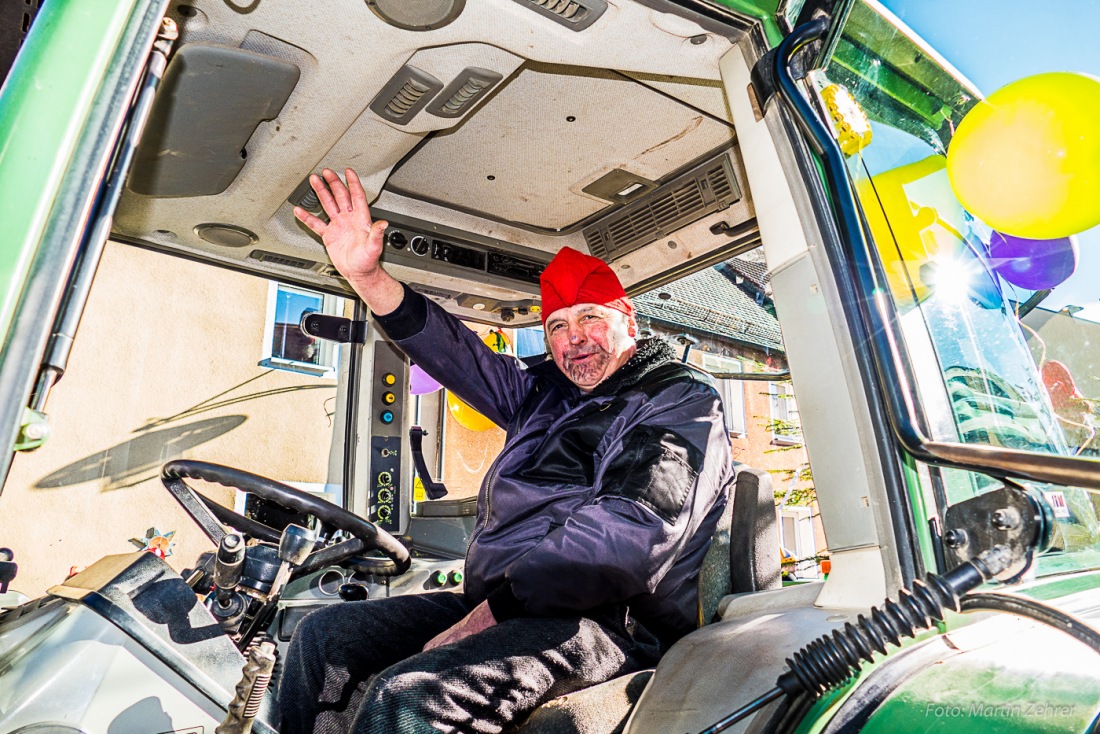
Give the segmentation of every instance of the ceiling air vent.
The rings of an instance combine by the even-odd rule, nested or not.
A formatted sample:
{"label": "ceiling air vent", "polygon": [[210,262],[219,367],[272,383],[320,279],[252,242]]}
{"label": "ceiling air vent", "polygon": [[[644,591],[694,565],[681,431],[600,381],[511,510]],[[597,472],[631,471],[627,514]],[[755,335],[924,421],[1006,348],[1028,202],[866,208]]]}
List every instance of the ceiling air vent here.
{"label": "ceiling air vent", "polygon": [[501,81],[502,75],[494,71],[482,68],[468,67],[455,78],[427,109],[430,114],[445,118],[457,118],[470,109]]}
{"label": "ceiling air vent", "polygon": [[371,102],[370,109],[382,118],[399,125],[406,125],[443,88],[443,84],[435,77],[415,67],[406,65],[398,71]]}
{"label": "ceiling air vent", "polygon": [[319,263],[313,261],[291,257],[284,255],[266,251],[259,250],[255,250],[250,253],[249,258],[261,262],[278,265],[291,268],[312,270],[318,267]]}
{"label": "ceiling air vent", "polygon": [[592,254],[606,260],[613,260],[671,233],[711,213],[725,209],[741,198],[741,192],[735,178],[727,156],[723,154],[660,186],[642,198],[602,219],[583,231],[586,242]]}
{"label": "ceiling air vent", "polygon": [[710,186],[714,196],[717,200],[728,200],[730,204],[740,199],[740,190],[735,190],[737,186],[735,179],[727,171],[726,167],[717,166],[708,170],[707,174],[707,180]]}
{"label": "ceiling air vent", "polygon": [[575,31],[584,30],[598,19],[607,8],[605,0],[513,0]]}

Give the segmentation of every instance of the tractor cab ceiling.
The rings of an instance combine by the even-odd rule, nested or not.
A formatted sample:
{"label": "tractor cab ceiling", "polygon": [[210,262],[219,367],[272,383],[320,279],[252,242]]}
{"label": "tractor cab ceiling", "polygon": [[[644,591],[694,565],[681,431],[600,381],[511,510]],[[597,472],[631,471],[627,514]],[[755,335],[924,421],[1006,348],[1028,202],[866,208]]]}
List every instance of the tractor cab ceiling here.
{"label": "tractor cab ceiling", "polygon": [[293,205],[320,211],[306,178],[325,167],[358,171],[376,215],[391,222],[384,259],[390,271],[461,316],[516,325],[537,321],[538,272],[559,248],[570,246],[608,259],[631,293],[645,289],[674,273],[713,262],[755,237],[753,212],[718,71],[718,60],[747,33],[748,24],[731,15],[729,27],[694,17],[666,0],[329,0],[321,4],[285,0],[194,0],[169,7],[181,31],[116,216],[114,238],[336,291],[348,289],[332,268],[319,240],[293,218]]}

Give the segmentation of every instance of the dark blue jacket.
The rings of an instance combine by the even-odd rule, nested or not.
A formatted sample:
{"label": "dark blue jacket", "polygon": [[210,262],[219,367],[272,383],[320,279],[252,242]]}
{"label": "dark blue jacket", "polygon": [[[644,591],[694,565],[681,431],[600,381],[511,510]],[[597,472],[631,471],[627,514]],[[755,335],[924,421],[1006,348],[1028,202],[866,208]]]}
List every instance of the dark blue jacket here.
{"label": "dark blue jacket", "polygon": [[406,287],[404,303],[394,313],[377,319],[389,336],[422,369],[507,432],[506,444],[484,478],[479,495],[477,521],[466,557],[465,591],[475,603],[487,598],[497,621],[524,615],[555,615],[591,612],[607,605],[626,603],[632,616],[668,643],[697,627],[697,584],[699,568],[735,475],[719,397],[706,374],[677,362],[669,345],[655,339],[639,342],[637,354],[589,394],[583,393],[549,360],[525,370],[515,358],[493,352],[467,327],[433,303]]}

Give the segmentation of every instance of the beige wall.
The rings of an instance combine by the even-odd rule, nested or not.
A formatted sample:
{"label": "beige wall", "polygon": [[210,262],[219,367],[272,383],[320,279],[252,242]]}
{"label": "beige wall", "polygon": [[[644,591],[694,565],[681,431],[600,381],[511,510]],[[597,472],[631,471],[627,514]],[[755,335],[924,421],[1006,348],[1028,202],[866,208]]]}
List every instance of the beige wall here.
{"label": "beige wall", "polygon": [[[34,597],[65,578],[70,567],[86,565],[103,556],[136,550],[128,539],[145,536],[147,528],[176,532],[174,554],[168,560],[177,570],[187,567],[212,544],[163,488],[158,478],[161,464],[176,457],[219,462],[285,481],[324,483],[329,480],[330,448],[336,409],[336,381],[259,367],[269,285],[265,280],[111,243],[100,266],[67,371],[46,404],[53,433],[41,449],[17,456],[0,500],[0,544],[13,549],[21,572],[12,587]],[[230,504],[232,491],[207,485],[208,494]]]}

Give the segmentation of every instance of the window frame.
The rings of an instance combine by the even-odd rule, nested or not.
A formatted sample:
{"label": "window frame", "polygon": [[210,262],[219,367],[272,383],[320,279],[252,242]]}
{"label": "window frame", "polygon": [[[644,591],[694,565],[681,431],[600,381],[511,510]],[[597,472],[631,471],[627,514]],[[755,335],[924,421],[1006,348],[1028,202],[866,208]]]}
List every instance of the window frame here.
{"label": "window frame", "polygon": [[[747,436],[748,428],[745,401],[745,382],[741,380],[714,378],[722,404],[727,433],[736,437]],[[744,372],[743,362],[735,358],[706,353],[702,353],[703,368],[712,373]]]}
{"label": "window frame", "polygon": [[[804,577],[815,574],[817,563],[808,559],[816,558],[818,551],[816,546],[817,540],[813,525],[814,519],[813,507],[801,505],[789,505],[777,508],[780,534],[780,545],[794,555],[795,562],[791,567],[792,576]],[[785,520],[790,520],[794,537],[788,537],[785,528]]]}
{"label": "window frame", "polygon": [[[799,429],[798,433],[782,434],[772,430],[771,435],[771,444],[786,446],[804,444],[804,438],[798,418],[799,412],[795,396],[790,392],[791,388],[790,383],[769,382],[768,387],[770,415],[773,424],[781,420],[794,423],[798,422]],[[780,416],[778,407],[782,405],[784,415]],[[784,391],[780,393],[781,385]]]}

